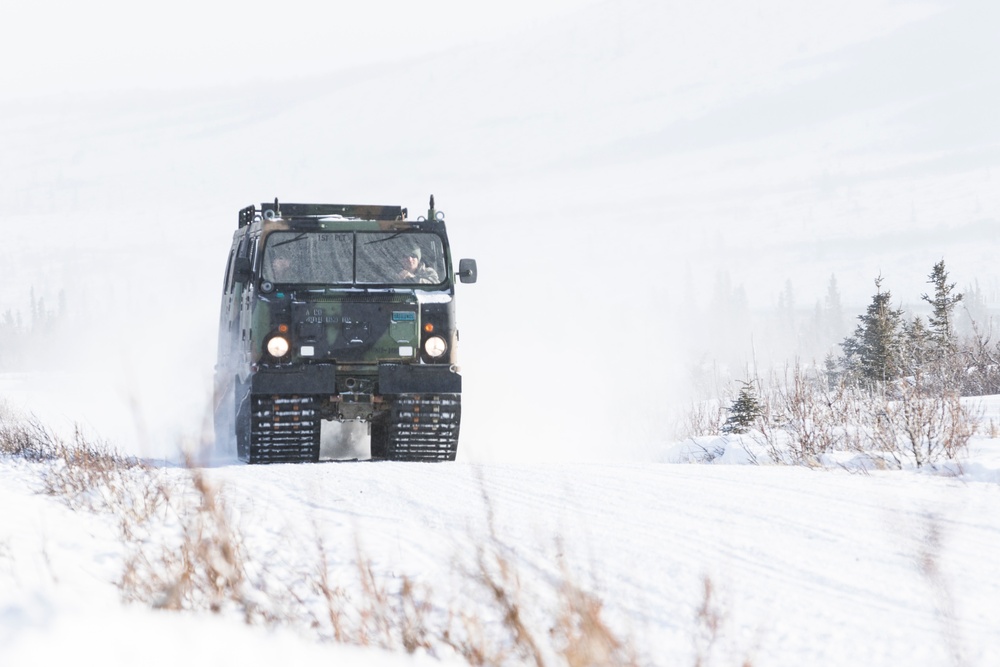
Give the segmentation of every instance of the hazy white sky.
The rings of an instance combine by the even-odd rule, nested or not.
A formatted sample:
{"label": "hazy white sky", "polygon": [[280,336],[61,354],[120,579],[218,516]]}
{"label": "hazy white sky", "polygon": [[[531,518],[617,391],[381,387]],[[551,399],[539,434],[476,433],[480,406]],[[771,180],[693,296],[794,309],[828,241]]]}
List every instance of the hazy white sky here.
{"label": "hazy white sky", "polygon": [[69,91],[191,87],[279,79],[320,74],[357,65],[396,60],[495,38],[515,27],[553,19],[568,9],[594,4],[597,0],[509,0],[503,3],[471,3],[458,0],[327,2],[312,0],[286,0],[279,2],[256,0],[176,0],[172,2],[135,3],[122,0],[98,0],[82,3],[71,0],[15,0],[4,3],[5,36],[0,43],[0,96],[11,98]]}

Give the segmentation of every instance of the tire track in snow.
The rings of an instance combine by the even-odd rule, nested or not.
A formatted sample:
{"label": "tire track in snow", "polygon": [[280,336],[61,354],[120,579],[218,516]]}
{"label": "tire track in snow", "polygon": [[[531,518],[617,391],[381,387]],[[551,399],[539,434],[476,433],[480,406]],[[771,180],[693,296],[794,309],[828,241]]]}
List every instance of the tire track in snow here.
{"label": "tire track in snow", "polygon": [[[954,580],[977,557],[1000,550],[1000,514],[996,495],[982,485],[963,486],[948,479],[900,473],[861,475],[787,467],[610,464],[518,465],[354,463],[307,466],[232,467],[213,470],[257,527],[276,540],[284,538],[285,523],[304,533],[315,523],[331,548],[357,533],[376,566],[386,572],[427,578],[437,586],[447,586],[459,554],[468,554],[487,537],[484,492],[494,513],[497,534],[513,551],[528,578],[558,576],[557,550],[562,547],[573,573],[599,590],[614,614],[623,614],[643,630],[668,642],[690,633],[703,575],[711,576],[725,593],[735,618],[761,636],[761,647],[787,646],[791,655],[810,655],[823,662],[862,660],[864,642],[875,645],[891,660],[913,659],[914,641],[940,636],[940,620],[929,588],[915,563],[931,509],[947,527],[941,569]],[[997,631],[984,625],[983,609],[1000,593],[994,580],[962,586],[963,594],[970,596],[969,630],[1000,645]],[[345,566],[354,555],[352,541],[338,562]]]}

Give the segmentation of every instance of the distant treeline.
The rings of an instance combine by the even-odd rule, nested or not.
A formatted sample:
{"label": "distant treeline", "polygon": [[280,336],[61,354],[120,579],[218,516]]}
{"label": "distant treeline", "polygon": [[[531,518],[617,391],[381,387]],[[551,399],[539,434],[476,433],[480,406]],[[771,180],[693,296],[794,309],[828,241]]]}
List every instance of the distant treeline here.
{"label": "distant treeline", "polygon": [[986,293],[976,280],[959,293],[941,260],[931,270],[918,307],[905,308],[895,303],[883,277],[875,276],[875,294],[870,305],[861,313],[843,306],[836,276],[831,276],[825,294],[810,307],[799,303],[791,280],[786,280],[774,307],[751,310],[743,285],[734,284],[727,273],[717,274],[710,298],[703,303],[689,303],[688,316],[681,321],[682,335],[687,334],[688,382],[694,396],[709,397],[718,395],[723,384],[797,358],[840,380],[870,381],[876,378],[886,381],[914,373],[918,367],[948,359],[957,365],[968,364],[971,378],[962,379],[962,392],[984,393],[993,387],[1000,392],[1000,384],[982,376],[998,365],[992,362],[1000,353],[993,328],[997,310],[990,307]]}
{"label": "distant treeline", "polygon": [[52,346],[57,334],[65,329],[67,321],[67,306],[65,292],[60,290],[55,304],[51,305],[42,297],[37,297],[33,286],[30,291],[30,309],[26,315],[19,310],[7,308],[0,317],[0,371],[25,370],[37,367],[37,360],[50,358]]}
{"label": "distant treeline", "polygon": [[927,282],[932,288],[920,298],[931,307],[926,321],[922,317],[908,315],[902,307],[893,306],[891,292],[883,287],[882,276],[875,278],[876,291],[865,313],[859,316],[855,331],[840,343],[841,355],[827,355],[825,366],[831,381],[866,387],[896,382],[905,378],[917,380],[923,386],[970,396],[1000,393],[1000,341],[994,341],[990,324],[968,319],[969,309],[965,309],[967,326],[960,334],[958,306],[966,301],[966,294],[956,291],[956,283],[951,281],[942,259],[932,267]]}

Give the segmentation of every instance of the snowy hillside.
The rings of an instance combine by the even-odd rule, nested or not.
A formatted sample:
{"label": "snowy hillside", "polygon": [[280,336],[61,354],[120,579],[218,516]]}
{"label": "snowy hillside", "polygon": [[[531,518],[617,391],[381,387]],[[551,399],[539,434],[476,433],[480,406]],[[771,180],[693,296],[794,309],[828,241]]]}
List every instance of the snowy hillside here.
{"label": "snowy hillside", "polygon": [[[996,248],[1000,241],[998,7],[984,0],[662,3],[651,0],[511,2],[493,9],[444,0],[415,5],[387,0],[346,8],[300,0],[283,4],[184,2],[143,13],[118,0],[77,5],[60,1],[14,7],[0,75],[0,201],[4,202],[0,318],[32,333],[0,351],[0,400],[68,438],[74,432],[154,462],[154,474],[184,485],[181,449],[205,445],[224,257],[241,207],[269,200],[403,205],[420,212],[431,193],[447,216],[453,252],[479,261],[480,281],[457,289],[465,397],[458,464],[439,466],[347,464],[253,468],[218,459],[207,465],[267,582],[302,582],[317,535],[331,552],[331,568],[354,582],[357,539],[381,580],[398,585],[404,575],[434,590],[434,619],[459,605],[483,603],[483,591],[461,574],[489,533],[483,493],[495,511],[497,535],[514,554],[543,636],[564,560],[574,581],[599,594],[612,627],[659,664],[692,664],[705,647],[704,580],[711,580],[725,624],[705,664],[984,665],[1000,652],[995,617],[1000,584],[989,556],[999,550],[996,440],[988,438],[992,405],[958,478],[909,470],[864,474],[786,466],[690,465],[672,434],[679,410],[691,404],[695,373],[781,363],[798,352],[795,344],[769,335],[779,324],[737,316],[719,296],[737,295],[764,320],[790,284],[802,311],[819,301],[835,275],[847,310],[864,307],[880,273],[902,305],[918,304],[931,266],[943,257],[961,288],[978,283],[992,308],[1000,306]],[[191,616],[151,612],[143,602],[121,607],[117,583],[129,554],[113,514],[74,509],[39,494],[40,465],[0,457],[0,665],[51,664],[69,651],[104,654],[106,664],[206,662],[216,656],[271,666],[278,654],[305,662],[407,662],[407,655],[326,645],[301,624],[275,632],[240,627],[239,614]],[[726,441],[720,464],[740,459],[739,448]]]}

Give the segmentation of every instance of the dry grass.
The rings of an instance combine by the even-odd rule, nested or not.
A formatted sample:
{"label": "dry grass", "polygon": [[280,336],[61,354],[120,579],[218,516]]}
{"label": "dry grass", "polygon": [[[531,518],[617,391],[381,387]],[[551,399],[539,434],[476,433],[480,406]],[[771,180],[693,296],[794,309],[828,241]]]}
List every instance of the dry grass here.
{"label": "dry grass", "polygon": [[[543,596],[525,594],[515,549],[502,540],[497,531],[493,507],[485,488],[481,486],[488,537],[477,545],[474,568],[464,571],[464,577],[485,594],[486,610],[481,602],[473,600],[471,609],[459,604],[460,613],[449,613],[450,623],[441,637],[472,665],[530,664],[540,667],[559,665],[570,667],[595,667],[600,665],[630,667],[640,665],[634,641],[623,639],[604,619],[604,604],[598,595],[578,584],[564,559],[559,558],[559,573],[548,581],[549,604],[541,602]],[[557,553],[565,550],[557,544]]]}
{"label": "dry grass", "polygon": [[598,596],[576,584],[568,572],[564,572],[563,578],[559,585],[559,610],[556,616],[556,624],[551,634],[554,645],[566,664],[575,667],[607,665],[637,666],[639,662],[631,643],[623,641],[608,625],[603,616],[603,603]]}
{"label": "dry grass", "polygon": [[579,667],[656,665],[660,660],[640,660],[636,642],[622,635],[605,617],[605,601],[575,579],[565,561],[546,577],[533,572],[530,589],[524,586],[525,575],[515,549],[501,539],[494,524],[492,508],[484,491],[488,539],[478,544],[471,568],[456,570],[461,592],[443,596],[427,584],[408,576],[383,575],[357,539],[352,550],[329,550],[317,529],[312,542],[316,551],[305,560],[313,566],[290,568],[278,551],[271,555],[251,552],[221,490],[198,468],[171,471],[154,468],[87,440],[79,431],[64,442],[34,419],[17,424],[0,418],[0,454],[38,462],[43,491],[78,509],[111,514],[116,519],[123,548],[122,572],[118,585],[124,600],[165,610],[213,612],[241,617],[248,624],[290,627],[310,632],[319,640],[461,659],[472,665],[522,665]]}
{"label": "dry grass", "polygon": [[[693,643],[695,650],[693,665],[697,667],[710,667],[717,664],[732,665],[731,656],[747,652],[733,645],[730,626],[731,622],[716,585],[710,576],[705,575],[702,579],[702,596],[695,613],[696,625]],[[747,655],[738,663],[742,667],[753,667],[752,659]]]}
{"label": "dry grass", "polygon": [[681,415],[674,426],[673,438],[681,440],[703,436],[707,436],[719,434],[726,418],[724,405],[729,405],[721,400],[694,402]]}
{"label": "dry grass", "polygon": [[13,415],[5,405],[0,422],[0,454],[28,461],[47,461],[57,457],[59,446],[59,440],[34,416],[23,418]]}
{"label": "dry grass", "polygon": [[241,535],[232,528],[229,513],[219,492],[198,469],[190,469],[189,478],[153,487],[162,501],[160,513],[122,514],[122,534],[127,547],[123,574],[119,584],[125,599],[148,602],[155,608],[174,610],[194,609],[218,612],[228,607],[238,609],[248,621],[260,612],[247,594],[246,549]]}

